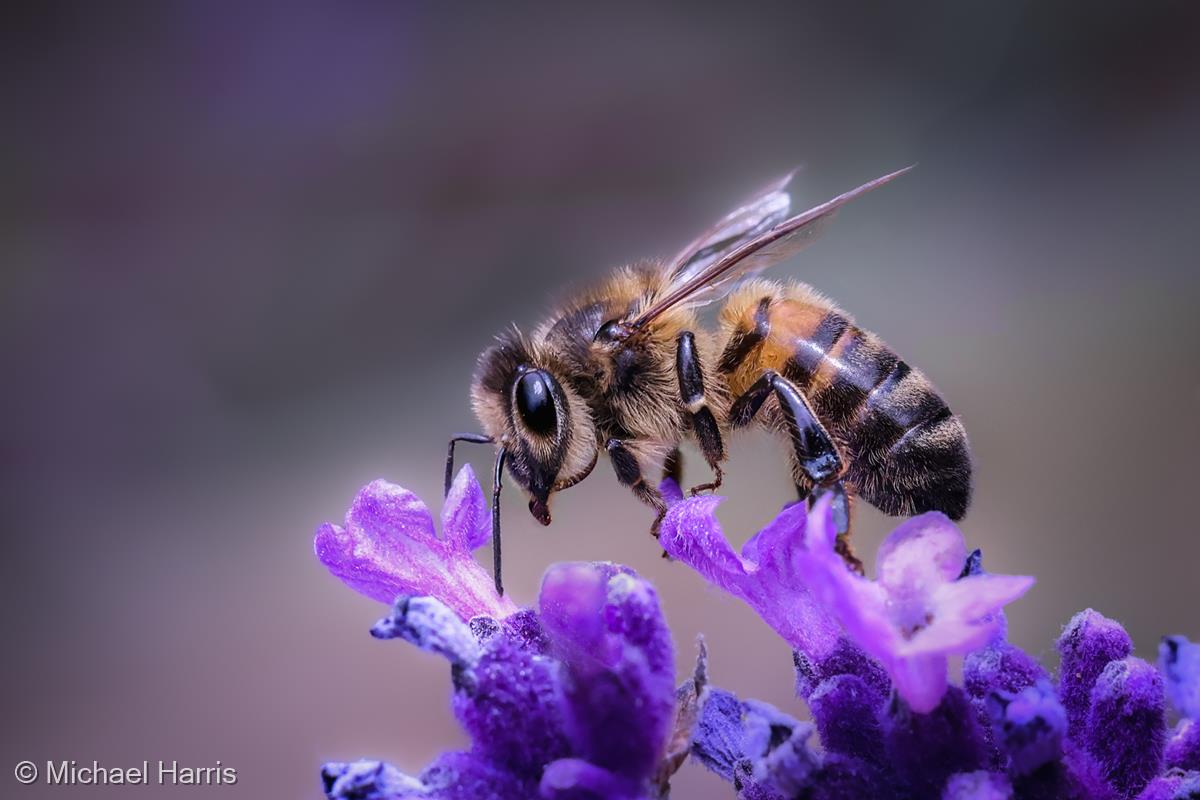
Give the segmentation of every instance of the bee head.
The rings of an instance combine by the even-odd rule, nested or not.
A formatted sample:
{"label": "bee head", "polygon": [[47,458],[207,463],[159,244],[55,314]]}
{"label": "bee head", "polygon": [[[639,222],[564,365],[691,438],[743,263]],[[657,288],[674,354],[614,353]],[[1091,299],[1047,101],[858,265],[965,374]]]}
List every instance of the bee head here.
{"label": "bee head", "polygon": [[598,452],[590,411],[586,403],[571,384],[561,363],[547,353],[539,353],[522,337],[514,331],[503,336],[480,356],[472,387],[472,399],[475,412],[486,432],[506,449],[508,472],[528,492],[530,513],[544,526],[551,522],[549,502],[552,494],[583,479],[595,464]]}

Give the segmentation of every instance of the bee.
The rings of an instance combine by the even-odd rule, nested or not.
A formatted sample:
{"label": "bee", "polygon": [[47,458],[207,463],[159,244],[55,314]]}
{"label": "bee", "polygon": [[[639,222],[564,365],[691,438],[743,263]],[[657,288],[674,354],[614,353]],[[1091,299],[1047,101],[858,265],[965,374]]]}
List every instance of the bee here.
{"label": "bee", "polygon": [[[972,493],[972,466],[964,427],[923,374],[896,355],[878,336],[857,326],[849,315],[806,284],[768,281],[756,275],[804,248],[843,205],[907,172],[912,166],[876,179],[795,216],[790,216],[789,175],[768,185],[710,227],[669,260],[624,266],[595,288],[576,293],[528,336],[513,327],[480,355],[471,386],[472,405],[485,434],[456,434],[449,443],[445,483],[449,491],[456,441],[496,444],[493,478],[493,542],[496,589],[501,592],[500,497],[504,470],[529,494],[529,511],[543,526],[551,523],[551,496],[586,479],[603,453],[610,461],[618,481],[655,512],[654,534],[668,507],[652,474],[680,478],[679,443],[692,438],[713,473],[712,481],[693,487],[692,494],[720,487],[729,434],[755,423],[786,440],[791,474],[801,500],[831,493],[840,551],[851,567],[862,569],[849,547],[851,498],[861,498],[889,515],[910,515],[935,509],[956,520],[965,514]],[[709,332],[699,323],[699,307],[722,298],[717,329]]]}

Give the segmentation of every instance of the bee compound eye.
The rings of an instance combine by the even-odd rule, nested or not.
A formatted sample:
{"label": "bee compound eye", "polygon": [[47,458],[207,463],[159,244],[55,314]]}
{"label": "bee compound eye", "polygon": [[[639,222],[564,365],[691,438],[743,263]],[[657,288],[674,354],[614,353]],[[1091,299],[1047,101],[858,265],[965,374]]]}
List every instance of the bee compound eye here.
{"label": "bee compound eye", "polygon": [[533,433],[540,435],[551,435],[557,430],[557,414],[552,389],[552,378],[542,370],[533,370],[522,375],[516,387],[516,406],[523,422]]}

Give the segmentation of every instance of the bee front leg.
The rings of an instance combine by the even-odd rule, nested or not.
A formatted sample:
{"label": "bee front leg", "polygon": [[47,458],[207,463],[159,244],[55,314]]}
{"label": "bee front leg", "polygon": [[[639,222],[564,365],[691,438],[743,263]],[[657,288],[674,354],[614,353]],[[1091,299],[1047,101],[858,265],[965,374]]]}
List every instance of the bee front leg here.
{"label": "bee front leg", "polygon": [[605,445],[619,482],[630,488],[638,499],[655,509],[656,517],[652,525],[651,534],[657,539],[660,524],[667,510],[667,505],[659,490],[646,480],[637,457],[624,441],[612,437]]}
{"label": "bee front leg", "polygon": [[678,335],[676,368],[682,404],[707,463],[716,475],[714,481],[693,487],[690,492],[693,496],[702,491],[711,491],[719,488],[723,480],[723,473],[719,464],[725,457],[722,436],[715,417],[706,400],[703,370],[696,348],[693,332],[686,331]]}

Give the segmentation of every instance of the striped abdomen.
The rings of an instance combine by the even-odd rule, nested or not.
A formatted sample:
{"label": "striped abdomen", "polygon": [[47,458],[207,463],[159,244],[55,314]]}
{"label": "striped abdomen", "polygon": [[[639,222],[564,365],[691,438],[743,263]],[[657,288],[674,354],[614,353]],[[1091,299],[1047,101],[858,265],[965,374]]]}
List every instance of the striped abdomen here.
{"label": "striped abdomen", "polygon": [[722,312],[723,350],[721,367],[734,398],[741,394],[768,368],[789,378],[805,394],[817,417],[839,444],[848,467],[843,477],[850,489],[886,513],[908,515],[936,509],[957,520],[965,514],[971,494],[971,465],[964,428],[924,375],[897,357],[878,336],[855,326],[849,317],[806,285],[782,286],[757,280],[734,293]]}

